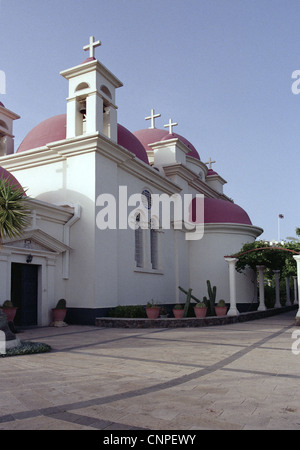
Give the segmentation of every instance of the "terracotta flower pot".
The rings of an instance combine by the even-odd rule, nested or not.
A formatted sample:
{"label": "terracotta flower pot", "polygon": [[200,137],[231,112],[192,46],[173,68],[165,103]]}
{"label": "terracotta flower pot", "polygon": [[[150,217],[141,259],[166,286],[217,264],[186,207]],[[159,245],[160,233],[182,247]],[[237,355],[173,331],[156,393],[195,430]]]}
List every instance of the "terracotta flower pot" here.
{"label": "terracotta flower pot", "polygon": [[175,318],[182,318],[184,313],[184,309],[173,309],[173,314]]}
{"label": "terracotta flower pot", "polygon": [[53,322],[57,322],[64,321],[66,315],[67,309],[58,309],[54,308],[52,309],[53,317]]}
{"label": "terracotta flower pot", "polygon": [[16,307],[12,307],[10,308],[2,308],[2,312],[7,315],[7,321],[9,322],[13,322],[16,314],[16,312],[18,308]]}
{"label": "terracotta flower pot", "polygon": [[157,319],[160,313],[160,307],[146,307],[146,313],[148,318],[151,319]]}
{"label": "terracotta flower pot", "polygon": [[215,306],[215,311],[217,316],[225,316],[227,312],[227,306]]}
{"label": "terracotta flower pot", "polygon": [[195,307],[194,308],[195,316],[198,318],[202,318],[206,316],[207,310],[207,308]]}

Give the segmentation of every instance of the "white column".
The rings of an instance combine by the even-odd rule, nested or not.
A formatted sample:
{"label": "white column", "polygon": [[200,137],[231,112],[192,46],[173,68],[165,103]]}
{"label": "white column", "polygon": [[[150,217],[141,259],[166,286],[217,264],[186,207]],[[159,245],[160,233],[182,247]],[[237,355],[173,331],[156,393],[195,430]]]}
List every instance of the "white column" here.
{"label": "white column", "polygon": [[110,113],[109,111],[110,117],[110,125],[109,136],[108,136],[112,141],[117,142],[117,110],[115,107],[111,106],[110,107]]}
{"label": "white column", "polygon": [[77,103],[76,98],[69,98],[67,104],[67,113],[66,134],[66,138],[71,138],[76,136],[77,134]]}
{"label": "white column", "polygon": [[265,266],[261,265],[259,265],[255,267],[257,267],[259,275],[259,304],[258,311],[265,311],[266,309],[264,295],[264,274]]}
{"label": "white column", "polygon": [[290,276],[287,276],[286,279],[286,305],[284,306],[291,306],[290,291]]}
{"label": "white column", "polygon": [[238,260],[238,258],[233,258],[227,257],[224,259],[228,262],[229,266],[229,282],[230,302],[230,306],[229,310],[227,314],[229,316],[235,316],[239,314],[239,312],[236,306],[236,272],[235,267],[236,263]]}
{"label": "white column", "polygon": [[[299,304],[299,299],[300,285],[300,255],[293,256],[297,263],[297,294],[298,292],[297,298],[298,296],[297,300],[298,304]],[[300,320],[300,307],[299,307],[296,315],[296,319]]]}
{"label": "white column", "polygon": [[297,280],[297,276],[293,276],[294,284],[294,304],[298,304],[298,295]]}
{"label": "white column", "polygon": [[280,299],[280,291],[279,278],[280,270],[273,270],[273,272],[275,276],[275,293],[276,297],[275,306],[273,307],[278,308],[282,307],[281,306]]}
{"label": "white column", "polygon": [[99,94],[96,92],[89,95],[86,100],[86,133],[94,133],[98,132],[103,133],[103,100]]}

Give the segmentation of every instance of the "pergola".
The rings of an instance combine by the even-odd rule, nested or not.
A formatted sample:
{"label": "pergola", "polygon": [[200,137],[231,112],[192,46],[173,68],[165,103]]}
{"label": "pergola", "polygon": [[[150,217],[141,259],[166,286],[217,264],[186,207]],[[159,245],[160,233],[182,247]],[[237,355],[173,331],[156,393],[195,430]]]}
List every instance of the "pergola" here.
{"label": "pergola", "polygon": [[[297,265],[297,276],[294,276],[294,287],[295,295],[294,304],[299,304],[300,280],[300,252],[293,250],[280,247],[262,247],[258,248],[252,249],[233,256],[224,256],[226,262],[227,260],[229,267],[229,286],[230,306],[227,315],[231,316],[235,316],[239,314],[236,304],[237,300],[236,295],[236,264],[241,256],[244,254],[261,250],[277,250],[290,252],[294,254],[293,257],[296,261]],[[264,291],[264,271],[267,267],[263,265],[256,265],[259,276],[259,305],[258,310],[262,311],[266,310]],[[275,308],[280,308],[281,306],[279,292],[279,278],[280,270],[273,270],[275,278],[276,297]],[[299,307],[296,315],[296,319],[300,319],[300,307]],[[290,304],[290,299],[287,297],[287,304]]]}

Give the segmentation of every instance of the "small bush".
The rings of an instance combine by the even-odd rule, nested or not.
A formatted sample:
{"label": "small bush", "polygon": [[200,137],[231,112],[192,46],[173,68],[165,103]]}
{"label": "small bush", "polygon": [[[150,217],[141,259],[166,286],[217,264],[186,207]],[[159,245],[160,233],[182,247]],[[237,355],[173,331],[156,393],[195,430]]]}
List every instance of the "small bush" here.
{"label": "small bush", "polygon": [[50,352],[51,350],[51,346],[47,344],[43,343],[32,342],[26,341],[21,341],[20,345],[17,346],[13,348],[7,350],[5,354],[0,354],[1,357],[5,357],[22,355],[26,355],[40,353]]}
{"label": "small bush", "polygon": [[146,312],[144,306],[138,305],[118,305],[117,307],[110,309],[109,314],[110,317],[127,318],[145,318],[147,317]]}
{"label": "small bush", "polygon": [[275,288],[271,286],[266,285],[264,287],[265,305],[267,309],[274,308],[275,304],[276,298]]}

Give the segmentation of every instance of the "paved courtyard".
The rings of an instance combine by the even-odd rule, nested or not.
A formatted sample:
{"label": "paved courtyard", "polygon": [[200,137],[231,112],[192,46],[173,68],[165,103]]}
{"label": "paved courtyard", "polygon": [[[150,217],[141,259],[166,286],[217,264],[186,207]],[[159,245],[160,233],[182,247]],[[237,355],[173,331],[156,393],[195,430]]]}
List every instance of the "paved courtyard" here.
{"label": "paved courtyard", "polygon": [[292,336],[293,331],[300,330],[295,324],[295,310],[280,315],[254,321],[220,326],[174,329],[113,329],[88,326],[70,326],[63,328],[46,327],[23,331],[18,335],[19,339],[46,343],[52,346],[51,353],[0,358],[1,371],[0,384],[0,430],[83,430],[136,430],[140,429],[173,431],[211,429],[218,430],[259,429],[300,429],[300,355],[292,353],[292,342],[296,351],[300,346]]}

